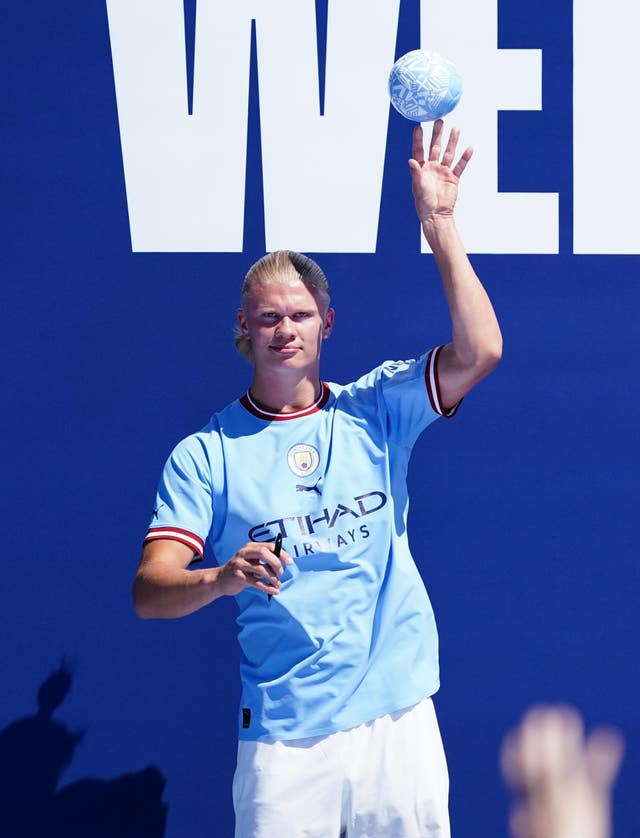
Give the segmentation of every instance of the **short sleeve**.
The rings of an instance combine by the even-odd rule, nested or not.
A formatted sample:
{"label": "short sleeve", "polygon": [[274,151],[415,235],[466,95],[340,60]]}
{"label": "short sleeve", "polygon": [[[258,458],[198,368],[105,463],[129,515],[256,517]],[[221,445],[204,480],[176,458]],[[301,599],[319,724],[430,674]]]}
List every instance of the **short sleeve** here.
{"label": "short sleeve", "polygon": [[442,404],[438,374],[438,360],[443,346],[438,346],[416,360],[387,362],[381,366],[380,388],[387,414],[388,433],[411,445],[422,430],[440,416],[452,417],[456,412],[460,403],[449,409],[445,409]]}
{"label": "short sleeve", "polygon": [[191,548],[199,560],[203,557],[205,542],[213,521],[213,495],[210,466],[201,442],[195,435],[178,444],[166,462],[158,487],[151,521],[144,543],[159,539],[175,540]]}

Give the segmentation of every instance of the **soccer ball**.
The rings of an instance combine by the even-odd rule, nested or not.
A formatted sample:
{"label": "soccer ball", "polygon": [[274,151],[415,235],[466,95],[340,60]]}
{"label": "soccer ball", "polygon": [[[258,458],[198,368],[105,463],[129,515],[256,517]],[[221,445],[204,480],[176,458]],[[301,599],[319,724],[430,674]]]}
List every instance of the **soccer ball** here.
{"label": "soccer ball", "polygon": [[462,79],[456,66],[435,51],[418,49],[408,52],[397,60],[391,70],[389,78],[389,93],[391,101],[396,110],[406,118],[416,122],[426,122],[433,121],[446,115],[458,104],[462,91]]}

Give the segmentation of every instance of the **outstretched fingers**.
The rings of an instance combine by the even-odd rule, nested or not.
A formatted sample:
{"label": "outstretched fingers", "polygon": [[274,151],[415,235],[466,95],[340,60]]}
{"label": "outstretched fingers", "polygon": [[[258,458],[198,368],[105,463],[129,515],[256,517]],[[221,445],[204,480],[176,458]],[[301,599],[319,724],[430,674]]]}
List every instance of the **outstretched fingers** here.
{"label": "outstretched fingers", "polygon": [[443,165],[450,167],[455,155],[460,135],[460,129],[456,127],[453,127],[450,133],[447,145],[441,161]]}
{"label": "outstretched fingers", "polygon": [[416,161],[421,167],[424,163],[424,156],[423,133],[422,125],[418,124],[413,128],[412,138],[411,159]]}
{"label": "outstretched fingers", "polygon": [[[456,127],[452,128],[444,152],[440,160],[442,146],[444,122],[441,118],[434,122],[429,148],[428,159],[430,163],[439,163],[444,166],[451,168],[455,157],[460,137],[460,129]],[[467,147],[462,154],[456,164],[452,169],[452,173],[459,179],[473,154],[473,147]],[[419,154],[422,150],[422,129],[420,125],[414,129],[413,136],[412,157],[422,165],[422,158]]]}
{"label": "outstretched fingers", "polygon": [[452,171],[454,175],[458,178],[461,176],[473,154],[473,147],[467,147],[463,153],[455,166]]}
{"label": "outstretched fingers", "polygon": [[429,152],[429,162],[437,162],[440,155],[441,145],[441,141],[444,123],[442,119],[439,119],[434,122],[431,138]]}

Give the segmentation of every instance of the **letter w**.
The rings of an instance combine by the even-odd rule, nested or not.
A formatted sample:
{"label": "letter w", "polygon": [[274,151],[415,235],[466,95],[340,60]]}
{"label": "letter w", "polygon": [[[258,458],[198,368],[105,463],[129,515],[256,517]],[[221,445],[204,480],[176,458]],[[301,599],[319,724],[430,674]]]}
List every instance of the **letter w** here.
{"label": "letter w", "polygon": [[183,3],[179,0],[107,0],[107,7],[133,251],[242,251],[247,132],[251,21],[256,20],[267,249],[374,252],[375,248],[389,110],[386,89],[387,74],[393,62],[399,0],[329,0],[324,116],[320,116],[315,0],[198,0],[195,45],[193,115],[188,115]]}

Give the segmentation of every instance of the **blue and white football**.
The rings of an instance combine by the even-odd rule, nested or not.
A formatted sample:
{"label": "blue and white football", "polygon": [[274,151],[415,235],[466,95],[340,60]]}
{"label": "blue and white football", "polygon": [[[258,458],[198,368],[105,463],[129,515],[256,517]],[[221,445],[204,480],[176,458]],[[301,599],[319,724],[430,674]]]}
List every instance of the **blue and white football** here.
{"label": "blue and white football", "polygon": [[462,79],[456,66],[435,51],[418,49],[408,52],[397,60],[393,66],[389,78],[389,95],[394,108],[406,118],[416,122],[424,122],[433,121],[446,115],[458,104],[462,91]]}

